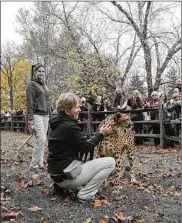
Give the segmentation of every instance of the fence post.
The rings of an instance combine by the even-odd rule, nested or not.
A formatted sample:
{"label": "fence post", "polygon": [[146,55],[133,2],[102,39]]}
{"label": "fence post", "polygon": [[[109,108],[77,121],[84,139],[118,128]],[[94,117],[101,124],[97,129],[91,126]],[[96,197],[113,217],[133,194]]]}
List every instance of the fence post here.
{"label": "fence post", "polygon": [[92,136],[91,131],[92,127],[91,129],[92,121],[91,113],[92,107],[88,102],[88,124],[87,122],[88,126],[88,129],[87,127],[88,131],[89,138],[91,138],[91,134]]}
{"label": "fence post", "polygon": [[13,131],[14,129],[14,123],[15,117],[13,113],[11,116],[11,121],[10,130]]}
{"label": "fence post", "polygon": [[159,103],[159,119],[160,133],[160,147],[163,148],[164,146],[164,134],[163,119],[163,111],[164,99],[162,98],[160,98]]}
{"label": "fence post", "polygon": [[23,132],[27,133],[28,131],[27,132],[28,126],[28,116],[26,112],[25,119],[25,131]]}

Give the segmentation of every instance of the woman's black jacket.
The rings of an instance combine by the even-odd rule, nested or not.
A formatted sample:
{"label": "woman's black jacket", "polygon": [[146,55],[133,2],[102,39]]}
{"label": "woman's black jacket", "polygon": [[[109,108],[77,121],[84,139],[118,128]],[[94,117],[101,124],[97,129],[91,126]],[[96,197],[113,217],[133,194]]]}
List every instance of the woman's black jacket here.
{"label": "woman's black jacket", "polygon": [[98,133],[89,140],[86,140],[86,138],[81,131],[81,129],[77,123],[77,121],[67,115],[63,112],[62,112],[57,115],[57,116],[53,118],[49,121],[50,125],[50,128],[48,138],[48,146],[49,150],[48,159],[48,172],[51,174],[62,174],[64,169],[74,160],[79,160],[79,152],[88,152],[93,151],[94,147],[103,139],[103,134],[99,133]]}

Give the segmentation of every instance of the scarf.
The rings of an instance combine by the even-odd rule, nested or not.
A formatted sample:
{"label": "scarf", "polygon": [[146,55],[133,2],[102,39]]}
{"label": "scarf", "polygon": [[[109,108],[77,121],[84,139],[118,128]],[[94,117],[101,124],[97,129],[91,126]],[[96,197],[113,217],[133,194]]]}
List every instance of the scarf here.
{"label": "scarf", "polygon": [[135,109],[136,105],[136,98],[132,99],[132,109]]}

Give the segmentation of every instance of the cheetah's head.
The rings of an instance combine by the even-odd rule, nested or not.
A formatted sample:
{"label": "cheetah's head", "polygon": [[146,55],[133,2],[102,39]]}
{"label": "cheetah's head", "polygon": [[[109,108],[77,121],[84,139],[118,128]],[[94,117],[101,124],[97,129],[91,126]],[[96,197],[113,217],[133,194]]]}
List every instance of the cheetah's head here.
{"label": "cheetah's head", "polygon": [[118,113],[114,114],[113,119],[114,117],[114,122],[117,127],[122,126],[120,127],[131,128],[133,124],[132,123],[130,119],[129,115],[117,112]]}

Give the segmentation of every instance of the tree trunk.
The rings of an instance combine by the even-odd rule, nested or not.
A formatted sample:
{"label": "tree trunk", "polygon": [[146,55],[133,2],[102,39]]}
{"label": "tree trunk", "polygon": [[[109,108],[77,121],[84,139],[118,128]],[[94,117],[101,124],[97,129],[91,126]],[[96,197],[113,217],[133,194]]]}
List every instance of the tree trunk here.
{"label": "tree trunk", "polygon": [[147,77],[147,81],[148,93],[148,97],[150,96],[153,90],[152,79],[151,64],[151,53],[149,45],[146,43],[143,44],[144,54],[145,62],[145,66]]}

